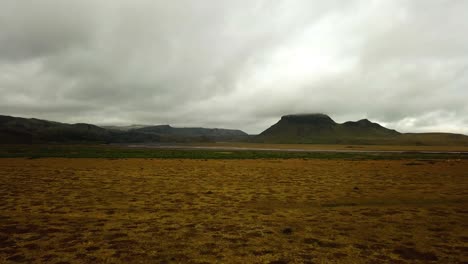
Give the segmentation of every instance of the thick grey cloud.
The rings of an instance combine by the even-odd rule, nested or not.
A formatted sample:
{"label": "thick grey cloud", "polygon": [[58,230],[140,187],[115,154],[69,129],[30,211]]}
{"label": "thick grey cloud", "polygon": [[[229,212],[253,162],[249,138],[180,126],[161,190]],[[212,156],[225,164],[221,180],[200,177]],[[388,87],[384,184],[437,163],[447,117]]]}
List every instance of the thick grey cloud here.
{"label": "thick grey cloud", "polygon": [[448,131],[468,134],[468,37],[467,2],[438,0],[322,1],[299,0],[295,1],[242,1],[214,0],[210,1],[98,0],[0,0],[0,113],[49,119],[66,122],[84,122],[104,124],[129,124],[133,123],[238,128],[251,133],[258,133],[273,123],[283,114],[313,112],[326,112],[338,121],[368,118],[402,131]]}

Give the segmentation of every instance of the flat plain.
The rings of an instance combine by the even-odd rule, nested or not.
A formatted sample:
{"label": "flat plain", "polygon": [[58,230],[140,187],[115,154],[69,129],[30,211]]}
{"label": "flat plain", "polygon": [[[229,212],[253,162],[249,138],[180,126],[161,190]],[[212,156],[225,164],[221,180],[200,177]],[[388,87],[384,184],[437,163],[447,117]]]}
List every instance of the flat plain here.
{"label": "flat plain", "polygon": [[0,263],[277,263],[468,263],[468,159],[362,159],[193,159],[33,158],[1,158],[0,166]]}

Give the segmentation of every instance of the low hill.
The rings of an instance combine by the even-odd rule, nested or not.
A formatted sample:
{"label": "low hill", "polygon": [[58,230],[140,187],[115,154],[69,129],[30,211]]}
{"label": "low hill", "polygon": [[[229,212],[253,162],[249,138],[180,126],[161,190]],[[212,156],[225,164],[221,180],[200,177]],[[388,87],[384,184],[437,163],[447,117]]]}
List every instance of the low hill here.
{"label": "low hill", "polygon": [[328,116],[324,114],[304,114],[300,115],[288,115],[284,116],[275,124],[257,136],[253,138],[253,142],[276,143],[301,143],[324,144],[365,144],[396,145],[468,145],[468,136],[458,134],[442,133],[410,133],[402,134],[395,130],[386,128],[377,123],[364,119],[357,121],[349,121],[341,124],[336,122]]}
{"label": "low hill", "polygon": [[456,146],[468,146],[468,136],[460,134],[446,133],[405,133],[398,136],[398,141],[400,145],[430,145],[435,146],[439,145]]}

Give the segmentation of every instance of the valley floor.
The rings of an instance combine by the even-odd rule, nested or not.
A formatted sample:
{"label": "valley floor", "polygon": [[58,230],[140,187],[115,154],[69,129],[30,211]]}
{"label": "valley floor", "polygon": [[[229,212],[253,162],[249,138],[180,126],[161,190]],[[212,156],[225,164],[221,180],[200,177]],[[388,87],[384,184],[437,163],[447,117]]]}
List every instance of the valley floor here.
{"label": "valley floor", "polygon": [[464,263],[468,262],[468,159],[411,160],[273,159],[214,160],[190,159],[126,159],[2,158],[0,164],[0,263],[217,263]]}
{"label": "valley floor", "polygon": [[216,143],[196,143],[174,144],[169,143],[149,144],[142,143],[138,144],[115,144],[118,146],[122,146],[132,148],[167,149],[208,150],[251,151],[270,151],[293,152],[319,152],[342,153],[403,153],[407,152],[418,153],[437,153],[446,154],[455,153],[468,154],[468,146],[432,146],[378,145],[332,145],[310,144],[277,144],[255,143],[227,142],[218,142]]}
{"label": "valley floor", "polygon": [[355,150],[360,151],[399,151],[440,152],[468,152],[468,146],[456,146],[434,145],[433,146],[427,145],[421,145],[417,146],[413,145],[356,145],[322,144],[280,144],[258,143],[229,142],[228,142],[219,142],[215,143],[195,144],[198,145],[212,147],[220,147],[224,146],[229,147],[250,148],[283,149],[297,149],[314,151],[315,150],[324,150],[353,151]]}

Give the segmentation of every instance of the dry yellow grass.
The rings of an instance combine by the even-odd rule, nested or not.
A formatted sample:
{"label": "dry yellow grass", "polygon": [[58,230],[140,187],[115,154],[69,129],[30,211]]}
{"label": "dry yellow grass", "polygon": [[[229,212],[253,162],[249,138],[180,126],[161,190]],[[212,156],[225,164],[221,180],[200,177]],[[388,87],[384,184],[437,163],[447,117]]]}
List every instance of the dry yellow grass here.
{"label": "dry yellow grass", "polygon": [[462,263],[468,260],[468,160],[415,161],[411,160],[385,161],[303,160],[234,160],[68,159],[0,159],[0,262],[53,263],[312,263]]}

